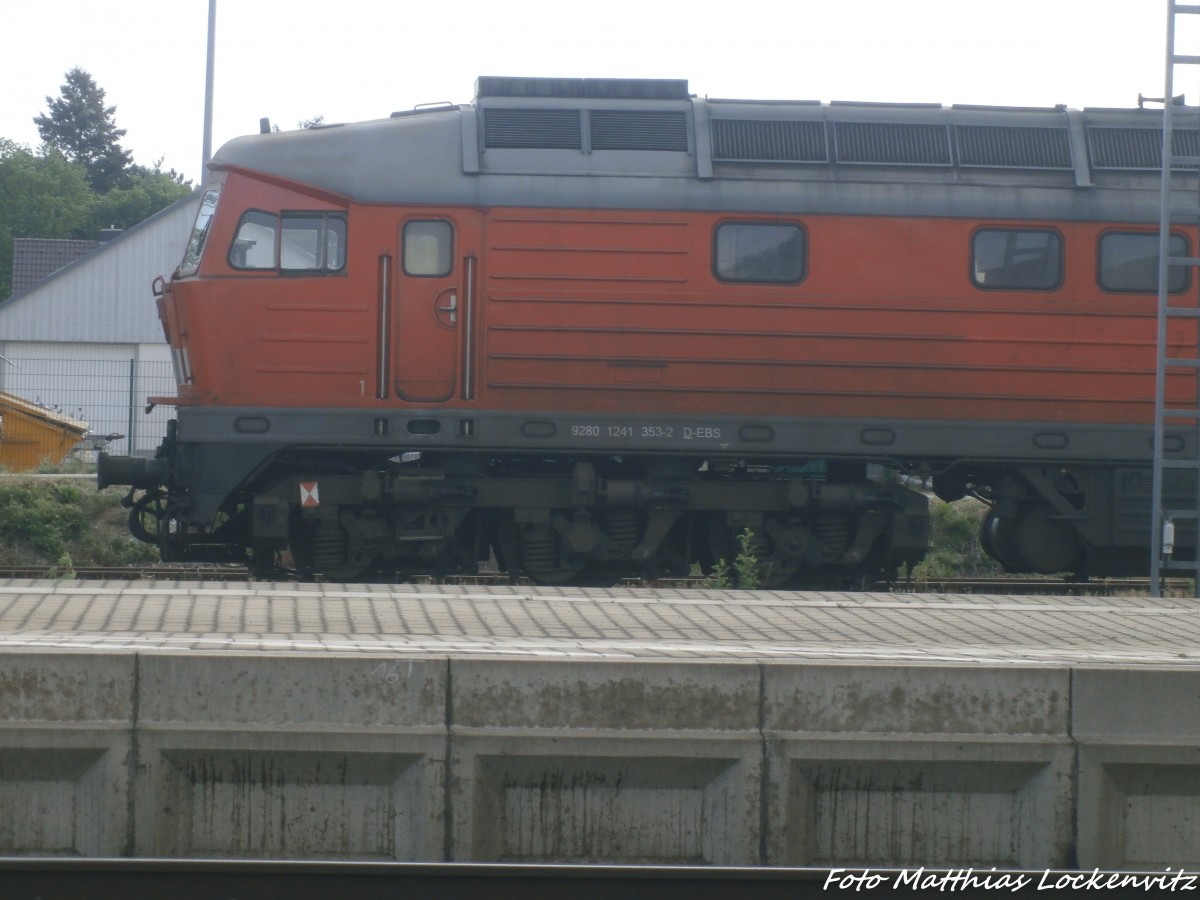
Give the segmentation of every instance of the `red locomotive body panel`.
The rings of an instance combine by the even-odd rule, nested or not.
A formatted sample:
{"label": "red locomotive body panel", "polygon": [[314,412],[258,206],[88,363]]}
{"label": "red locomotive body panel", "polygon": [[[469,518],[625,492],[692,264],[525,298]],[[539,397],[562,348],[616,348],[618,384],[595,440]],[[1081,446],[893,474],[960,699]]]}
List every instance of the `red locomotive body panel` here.
{"label": "red locomotive body panel", "polygon": [[[197,381],[180,389],[184,404],[247,407],[361,407],[372,410],[443,404],[447,407],[559,412],[727,415],[1135,424],[1151,421],[1153,396],[1155,306],[1153,296],[1104,292],[1096,285],[1096,247],[1103,233],[1132,230],[1116,223],[1060,223],[847,216],[731,217],[723,214],[546,210],[394,210],[346,204],[351,224],[345,274],[316,280],[236,271],[219,251],[209,253],[196,281],[177,281],[171,292]],[[972,284],[968,265],[971,235],[981,228],[1052,228],[1066,247],[1061,285],[1052,291],[983,290]],[[797,224],[808,238],[808,269],[798,285],[723,284],[713,272],[712,239],[719,224],[732,221]],[[396,265],[390,280],[390,346],[380,352],[380,259],[397,259],[401,230],[411,220],[453,223],[456,265],[446,278],[409,277]],[[224,200],[210,239],[218,251],[229,244],[242,211],[293,209],[302,196],[230,176]],[[471,259],[479,297],[473,319],[437,313],[455,297],[466,297],[466,259]],[[468,347],[479,389],[464,401],[460,381]],[[376,390],[384,358],[394,369],[386,397]],[[1194,388],[1180,378],[1171,384],[1178,401]],[[1177,323],[1176,343],[1186,345],[1186,324]]]}
{"label": "red locomotive body panel", "polygon": [[552,220],[543,211],[531,227],[510,213],[488,231],[486,381],[492,403],[507,408],[822,417],[840,416],[968,421],[1148,422],[1152,414],[1155,309],[1152,297],[1102,294],[1095,285],[1095,244],[1105,225],[1058,226],[1070,248],[1063,286],[1052,293],[985,291],[972,287],[966,265],[971,234],[979,226],[1002,227],[1008,223],[874,217],[792,217],[809,235],[811,265],[802,284],[774,286],[721,284],[711,273],[711,238],[723,215],[623,217],[601,224],[595,215],[564,213]]}

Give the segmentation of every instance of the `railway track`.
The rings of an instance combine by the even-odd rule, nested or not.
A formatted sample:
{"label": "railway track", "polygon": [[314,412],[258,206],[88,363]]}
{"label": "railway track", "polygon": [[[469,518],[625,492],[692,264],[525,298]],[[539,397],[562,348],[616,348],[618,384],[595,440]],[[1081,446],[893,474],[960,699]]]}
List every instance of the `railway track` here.
{"label": "railway track", "polygon": [[[891,586],[879,584],[876,589],[921,593],[1054,594],[1092,595],[1097,596],[1141,595],[1149,594],[1150,578],[1127,578],[1093,579],[1084,581],[1047,577],[998,576],[958,579],[916,580]],[[1165,579],[1164,584],[1164,595],[1184,594],[1191,595],[1192,583],[1190,579]]]}
{"label": "railway track", "polygon": [[491,900],[548,900],[605,898],[671,900],[728,900],[743,897],[797,900],[821,894],[828,872],[819,870],[496,865],[156,860],[0,860],[0,888],[5,899],[20,900],[48,897],[126,896],[171,897],[175,900],[211,900],[215,898],[311,900],[403,897],[407,900],[479,900],[482,896]]}
{"label": "railway track", "polygon": [[[1046,577],[999,576],[962,579],[916,580],[894,584],[879,582],[869,586],[869,590],[880,592],[933,593],[1042,594],[1065,594],[1103,596],[1142,595],[1149,593],[1149,578],[1122,578],[1075,581]],[[203,565],[148,564],[139,566],[117,567],[78,566],[65,569],[42,566],[0,566],[0,579],[148,580],[218,582],[246,582],[255,580],[245,567],[229,565]],[[471,575],[453,575],[438,579],[428,576],[414,578],[413,583],[437,583],[453,585],[500,585],[512,583],[509,577],[500,573],[482,573]],[[702,576],[649,582],[633,579],[622,580],[618,586],[627,588],[700,589],[714,586]],[[1192,596],[1192,582],[1187,579],[1167,579],[1164,586],[1166,596]],[[532,584],[529,579],[517,579],[517,584]]]}
{"label": "railway track", "polygon": [[234,582],[251,580],[248,570],[240,566],[215,566],[197,565],[185,566],[166,564],[146,564],[148,565],[121,567],[81,566],[60,567],[56,566],[0,566],[0,579],[51,579],[114,580],[225,581]]}
{"label": "railway track", "polygon": [[834,869],[819,868],[476,864],[129,859],[7,859],[0,859],[0,894],[8,900],[56,897],[170,897],[174,900],[209,900],[234,896],[243,900],[311,900],[403,897],[407,900],[507,900],[602,900],[751,900],[803,900],[820,896],[887,897],[895,896],[942,897],[946,891],[964,891],[966,896],[1021,895],[1085,896],[1099,888],[1107,898],[1146,897],[1155,886],[1167,890],[1194,883],[1190,872],[1088,872],[984,868]]}

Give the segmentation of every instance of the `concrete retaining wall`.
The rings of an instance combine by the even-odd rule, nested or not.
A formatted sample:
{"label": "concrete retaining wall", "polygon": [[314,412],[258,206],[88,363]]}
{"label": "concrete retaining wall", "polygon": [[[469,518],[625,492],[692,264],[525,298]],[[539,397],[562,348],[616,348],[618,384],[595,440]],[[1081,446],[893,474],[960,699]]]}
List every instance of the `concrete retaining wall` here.
{"label": "concrete retaining wall", "polygon": [[45,855],[786,865],[887,865],[1151,868],[1200,864],[1200,671],[781,662],[573,661],[271,655],[16,651],[0,657],[0,855]]}

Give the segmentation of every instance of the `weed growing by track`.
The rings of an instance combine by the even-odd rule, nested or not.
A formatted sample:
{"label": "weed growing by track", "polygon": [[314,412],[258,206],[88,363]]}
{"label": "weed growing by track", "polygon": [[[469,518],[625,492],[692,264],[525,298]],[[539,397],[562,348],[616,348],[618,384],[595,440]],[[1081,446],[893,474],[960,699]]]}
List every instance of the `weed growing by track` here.
{"label": "weed growing by track", "polygon": [[724,558],[719,559],[714,566],[712,574],[707,580],[706,587],[722,588],[757,589],[761,583],[760,564],[755,547],[755,538],[752,530],[746,527],[737,537],[739,551],[732,565]]}

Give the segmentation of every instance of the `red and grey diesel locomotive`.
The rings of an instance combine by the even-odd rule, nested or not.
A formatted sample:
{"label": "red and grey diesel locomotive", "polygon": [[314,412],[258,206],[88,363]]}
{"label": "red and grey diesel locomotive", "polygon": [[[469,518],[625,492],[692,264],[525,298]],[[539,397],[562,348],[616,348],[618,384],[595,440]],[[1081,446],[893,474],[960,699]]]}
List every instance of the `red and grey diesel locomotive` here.
{"label": "red and grey diesel locomotive", "polygon": [[[765,585],[812,586],[884,579],[924,556],[929,530],[928,501],[900,476],[921,476],[946,501],[973,494],[990,505],[982,536],[987,551],[1014,572],[1143,573],[1148,565],[1154,390],[1161,113],[1137,110],[1024,109],[697,99],[682,81],[480,78],[474,104],[425,108],[377,121],[240,137],[214,157],[193,235],[180,268],[157,287],[159,311],[178,370],[177,415],[155,459],[102,458],[100,484],[130,484],[131,527],[170,560],[244,561],[266,575],[285,559],[303,574],[345,579],[472,571],[485,559],[545,583],[589,583],[627,576],[664,577],[736,555],[736,538],[749,529]],[[1197,304],[1188,271],[1172,275],[1172,304]],[[1172,255],[1195,255],[1196,233],[1184,227],[1171,237]],[[1168,432],[1165,450],[1182,458],[1196,453],[1189,436]],[[1195,345],[1194,322],[1172,322],[1171,343]],[[1171,396],[1195,399],[1195,377],[1170,381]]]}

